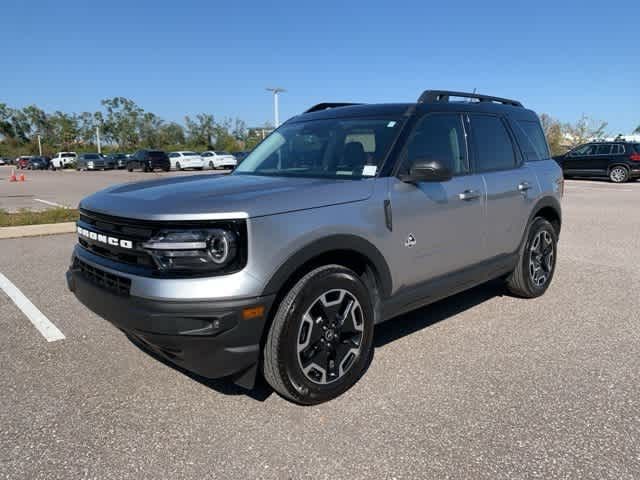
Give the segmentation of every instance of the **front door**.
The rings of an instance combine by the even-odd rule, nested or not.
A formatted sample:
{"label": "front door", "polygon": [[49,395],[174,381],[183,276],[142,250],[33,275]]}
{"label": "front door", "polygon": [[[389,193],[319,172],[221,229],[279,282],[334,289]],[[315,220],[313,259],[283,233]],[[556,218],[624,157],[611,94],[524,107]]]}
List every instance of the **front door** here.
{"label": "front door", "polygon": [[592,166],[591,159],[595,152],[596,146],[592,144],[588,144],[577,148],[568,153],[563,163],[563,171],[567,174],[581,175],[580,174],[586,175],[590,174]]}
{"label": "front door", "polygon": [[392,251],[398,251],[393,263],[398,267],[397,279],[399,288],[412,286],[465,268],[480,262],[486,258],[486,247],[485,243],[486,227],[485,217],[486,195],[482,176],[470,174],[465,128],[459,114],[434,113],[426,115],[419,120],[401,156],[401,170],[406,171],[414,161],[427,159],[439,161],[448,166],[454,175],[450,181],[406,183],[393,176],[389,180],[389,196],[393,214]]}

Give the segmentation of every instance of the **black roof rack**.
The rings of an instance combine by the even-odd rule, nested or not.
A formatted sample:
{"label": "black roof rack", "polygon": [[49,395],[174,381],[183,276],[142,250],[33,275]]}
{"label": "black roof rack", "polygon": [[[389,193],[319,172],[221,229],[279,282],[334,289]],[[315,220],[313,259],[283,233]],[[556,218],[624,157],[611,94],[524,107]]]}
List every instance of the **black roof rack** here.
{"label": "black roof rack", "polygon": [[487,102],[498,103],[518,107],[523,107],[522,103],[515,100],[478,94],[465,92],[461,92],[441,90],[425,90],[418,99],[418,103],[448,103],[450,97],[460,97],[464,98],[475,99],[481,102]]}
{"label": "black roof rack", "polygon": [[332,108],[342,107],[349,106],[357,105],[361,105],[361,103],[320,103],[313,106],[304,112],[305,113],[315,112]]}

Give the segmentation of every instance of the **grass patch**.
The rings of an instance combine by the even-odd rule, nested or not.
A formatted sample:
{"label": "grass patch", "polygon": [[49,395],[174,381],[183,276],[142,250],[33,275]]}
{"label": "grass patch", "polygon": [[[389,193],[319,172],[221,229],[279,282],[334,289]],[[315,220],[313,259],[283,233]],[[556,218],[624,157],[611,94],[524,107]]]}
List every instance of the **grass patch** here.
{"label": "grass patch", "polygon": [[22,210],[16,213],[10,213],[0,210],[0,227],[17,226],[71,222],[77,221],[79,217],[79,212],[75,209],[56,208],[43,211],[36,211]]}

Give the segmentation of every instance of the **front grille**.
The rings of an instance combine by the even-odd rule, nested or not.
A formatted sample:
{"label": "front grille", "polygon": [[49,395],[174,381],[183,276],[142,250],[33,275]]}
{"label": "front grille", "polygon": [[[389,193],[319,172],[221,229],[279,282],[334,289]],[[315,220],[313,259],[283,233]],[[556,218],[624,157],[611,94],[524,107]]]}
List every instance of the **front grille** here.
{"label": "front grille", "polygon": [[127,278],[107,272],[86,263],[76,257],[73,263],[73,269],[79,272],[86,279],[95,285],[99,286],[119,295],[128,296],[130,292],[131,284],[131,280]]}
{"label": "front grille", "polygon": [[126,249],[85,238],[79,238],[79,244],[92,253],[122,263],[149,268],[154,268],[154,262],[146,250],[140,248],[140,244],[150,239],[155,231],[151,228],[137,225],[129,220],[121,219],[82,210],[80,214],[79,225],[91,231],[131,241],[133,245],[133,249]]}
{"label": "front grille", "polygon": [[[156,221],[132,219],[107,215],[81,209],[78,226],[96,234],[96,238],[89,238],[85,235],[79,236],[79,242],[80,246],[91,253],[115,262],[132,266],[136,275],[169,277],[198,276],[198,271],[192,274],[165,272],[159,270],[155,262],[149,253],[142,245],[163,231],[205,228],[221,228],[234,232],[240,242],[239,252],[235,261],[215,274],[222,275],[241,270],[246,265],[247,257],[247,229],[245,220],[187,221]],[[120,245],[111,245],[107,237],[131,242],[132,248],[125,248]],[[213,273],[207,272],[207,277]]]}

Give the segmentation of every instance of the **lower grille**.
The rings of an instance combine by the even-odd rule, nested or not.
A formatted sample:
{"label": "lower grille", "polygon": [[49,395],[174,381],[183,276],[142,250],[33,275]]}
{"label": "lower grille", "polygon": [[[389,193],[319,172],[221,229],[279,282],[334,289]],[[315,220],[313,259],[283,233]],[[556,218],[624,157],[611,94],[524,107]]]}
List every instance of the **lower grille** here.
{"label": "lower grille", "polygon": [[130,295],[131,280],[127,278],[109,273],[86,263],[76,257],[73,264],[73,269],[79,271],[83,277],[92,283],[119,295],[126,296]]}

